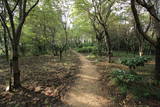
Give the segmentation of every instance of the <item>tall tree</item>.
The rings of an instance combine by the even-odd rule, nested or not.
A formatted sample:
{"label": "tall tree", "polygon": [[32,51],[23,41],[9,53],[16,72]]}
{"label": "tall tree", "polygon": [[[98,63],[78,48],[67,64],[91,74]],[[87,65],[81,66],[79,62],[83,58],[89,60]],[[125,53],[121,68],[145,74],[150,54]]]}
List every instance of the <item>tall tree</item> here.
{"label": "tall tree", "polygon": [[[131,0],[131,6],[134,17],[136,24],[138,30],[141,35],[146,40],[155,47],[156,52],[155,55],[155,78],[158,80],[160,80],[160,29],[159,31],[160,25],[160,13],[159,8],[160,10],[160,5],[157,4],[160,4],[160,1],[158,0]],[[141,22],[139,16],[138,11],[137,13],[136,3],[141,6],[145,8],[149,13],[152,17],[153,21],[154,19],[154,24],[156,32],[156,40],[152,38],[143,30]]]}
{"label": "tall tree", "polygon": [[108,51],[108,60],[109,64],[111,62],[112,50],[112,46],[110,37],[108,29],[108,20],[110,15],[112,11],[112,9],[111,9],[114,4],[116,0],[107,1],[103,0],[92,0],[92,6],[94,7],[92,7],[94,11],[93,13],[96,18],[96,19],[98,23],[102,28],[104,32],[105,36],[105,40],[107,45]]}
{"label": "tall tree", "polygon": [[[2,23],[1,22],[3,29],[3,36],[4,42],[5,52],[7,63],[9,61],[9,57],[8,48],[8,41],[7,34],[7,30],[4,24]],[[2,5],[1,10],[2,8],[2,13],[1,14],[3,15],[5,23],[6,21],[6,10],[4,6],[3,7],[3,3],[2,0],[0,4]]]}
{"label": "tall tree", "polygon": [[[12,57],[13,73],[13,86],[14,88],[18,88],[21,87],[20,77],[19,62],[19,48],[18,50],[21,35],[23,26],[25,22],[26,18],[35,6],[38,4],[39,0],[37,0],[30,8],[29,5],[29,0],[17,0],[13,1],[5,0],[1,0],[3,1],[3,5],[4,5],[7,11],[7,15],[9,19],[9,26],[6,22],[2,14],[0,14],[0,17],[1,21],[6,28],[8,33],[9,38],[11,42],[12,48]],[[19,14],[18,17],[18,24],[16,24],[16,18],[17,14]],[[18,9],[16,8],[19,7]],[[11,30],[10,28],[11,25]],[[30,2],[32,2],[31,0]],[[13,5],[14,3],[14,7]]]}

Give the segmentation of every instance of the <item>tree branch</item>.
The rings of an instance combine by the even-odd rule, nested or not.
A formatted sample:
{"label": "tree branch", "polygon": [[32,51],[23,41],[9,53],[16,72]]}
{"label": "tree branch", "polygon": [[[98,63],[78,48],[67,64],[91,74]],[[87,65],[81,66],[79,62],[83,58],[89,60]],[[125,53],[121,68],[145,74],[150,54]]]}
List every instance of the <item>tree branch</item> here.
{"label": "tree branch", "polygon": [[108,11],[105,18],[106,18],[105,23],[107,23],[109,17],[112,11],[111,9],[115,3],[116,0],[113,0],[109,6],[107,10],[108,10]]}
{"label": "tree branch", "polygon": [[160,22],[160,20],[157,14],[153,4],[150,4],[150,5],[145,2],[146,1],[142,2],[141,0],[136,0],[137,3],[148,10],[148,11],[156,20]]}
{"label": "tree branch", "polygon": [[17,0],[17,1],[14,7],[11,11],[13,13],[15,9],[16,9],[18,5],[20,0]]}
{"label": "tree branch", "polygon": [[151,22],[151,17],[150,15],[149,23],[145,31],[146,34],[149,30],[151,25],[152,20]]}
{"label": "tree branch", "polygon": [[153,45],[155,48],[156,46],[156,41],[155,41],[148,36],[143,30],[141,25],[140,20],[138,15],[137,10],[135,6],[135,0],[131,0],[131,7],[133,14],[136,24],[137,27],[139,32],[143,37],[143,38]]}
{"label": "tree branch", "polygon": [[3,0],[5,6],[8,12],[8,13],[12,14],[12,12],[7,0]]}
{"label": "tree branch", "polygon": [[4,17],[3,18],[2,14],[0,14],[0,20],[2,25],[4,29],[6,28],[8,35],[12,43],[13,39],[11,36],[9,28],[6,23]]}
{"label": "tree branch", "polygon": [[26,8],[27,0],[24,0],[23,5],[22,11],[23,13],[23,17],[25,17]]}
{"label": "tree branch", "polygon": [[25,16],[29,16],[28,15],[31,11],[39,2],[39,0],[37,0],[33,6],[26,12]]}
{"label": "tree branch", "polygon": [[11,23],[12,33],[14,35],[12,35],[14,39],[15,33],[15,27],[13,17],[13,12],[11,10],[7,0],[3,0],[4,2],[4,4],[7,10],[9,17],[10,25]]}

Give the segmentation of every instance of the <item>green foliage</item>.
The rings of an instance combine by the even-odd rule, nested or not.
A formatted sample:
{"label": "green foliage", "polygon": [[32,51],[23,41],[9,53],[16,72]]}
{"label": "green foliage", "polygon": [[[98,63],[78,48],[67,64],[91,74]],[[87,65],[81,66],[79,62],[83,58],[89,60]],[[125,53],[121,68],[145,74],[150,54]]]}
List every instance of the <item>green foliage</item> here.
{"label": "green foliage", "polygon": [[95,53],[97,51],[97,47],[93,45],[95,44],[88,42],[84,42],[84,43],[79,45],[78,48],[76,48],[77,51],[83,53]]}
{"label": "green foliage", "polygon": [[134,72],[130,71],[129,73],[129,71],[117,70],[112,72],[112,76],[116,81],[118,84],[127,84],[134,83],[138,82],[142,80],[142,77],[138,75]]}
{"label": "green foliage", "polygon": [[94,46],[86,46],[84,47],[75,49],[79,52],[84,53],[93,53],[98,49]]}
{"label": "green foliage", "polygon": [[80,45],[79,44],[79,48],[86,47],[94,46],[93,43],[86,42]]}
{"label": "green foliage", "polygon": [[126,58],[126,56],[129,57],[134,57],[134,54],[132,53],[128,53],[125,51],[113,51],[113,56],[121,57],[124,58],[122,57]]}
{"label": "green foliage", "polygon": [[134,69],[138,66],[145,66],[143,65],[147,62],[149,62],[147,61],[151,59],[148,57],[143,56],[139,57],[131,58],[123,59],[121,60],[121,64],[125,65],[129,67],[131,70],[133,68]]}
{"label": "green foliage", "polygon": [[92,59],[96,58],[97,57],[93,54],[89,54],[87,57],[87,58]]}
{"label": "green foliage", "polygon": [[153,84],[146,82],[145,77],[135,73],[136,72],[131,71],[117,70],[116,70],[111,73],[111,79],[114,80],[117,86],[118,87],[121,94],[122,95],[127,96],[125,95],[132,94],[133,96],[133,98],[138,100],[146,98],[146,99],[149,98],[160,99],[160,93],[158,92],[158,88],[153,85]]}
{"label": "green foliage", "polygon": [[[52,5],[53,1],[51,0],[42,0],[41,3],[41,5],[36,7],[27,18],[26,23],[23,29],[21,41],[20,42],[25,45],[22,46],[27,50],[26,53],[28,55],[37,55],[48,54],[52,52],[53,50],[53,45],[65,45],[66,43],[65,31],[63,29],[62,16],[62,12],[60,12],[58,7],[54,5],[54,6]],[[58,5],[58,4],[56,1],[55,3]]]}

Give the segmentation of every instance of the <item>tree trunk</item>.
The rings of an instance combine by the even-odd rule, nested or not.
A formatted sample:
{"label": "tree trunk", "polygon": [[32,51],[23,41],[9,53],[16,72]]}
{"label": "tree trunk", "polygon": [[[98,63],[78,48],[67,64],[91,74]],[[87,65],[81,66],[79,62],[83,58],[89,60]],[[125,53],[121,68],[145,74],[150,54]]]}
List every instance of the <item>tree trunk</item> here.
{"label": "tree trunk", "polygon": [[155,58],[155,77],[159,82],[160,80],[160,29],[159,31],[160,26],[160,22],[158,22],[155,18],[154,20],[154,26],[156,30],[156,37],[157,35],[156,39],[157,37],[156,47],[155,45],[156,50],[155,55],[156,53]]}
{"label": "tree trunk", "polygon": [[[2,21],[3,32],[4,30],[3,34],[4,42],[5,50],[5,54],[7,62],[9,62],[9,56],[8,51],[7,38],[7,29],[5,25],[4,25]],[[4,15],[4,22],[6,22],[6,11],[5,6],[3,11]],[[4,4],[2,0],[2,6]]]}
{"label": "tree trunk", "polygon": [[112,61],[111,60],[112,54],[110,50],[108,53],[108,62],[111,63]]}
{"label": "tree trunk", "polygon": [[107,31],[105,29],[106,42],[107,42],[108,54],[108,62],[111,63],[112,52],[111,49],[111,44],[110,37]]}
{"label": "tree trunk", "polygon": [[139,56],[143,56],[143,43],[140,43],[139,46]]}
{"label": "tree trunk", "polygon": [[5,90],[12,91],[12,80],[13,68],[13,62],[14,61],[10,60],[10,72],[9,81],[9,85],[8,89]]}
{"label": "tree trunk", "polygon": [[98,55],[102,56],[102,41],[98,40]]}
{"label": "tree trunk", "polygon": [[158,38],[157,41],[156,51],[155,56],[155,78],[160,81],[160,38]]}
{"label": "tree trunk", "polygon": [[152,47],[154,47],[150,44],[147,52],[149,54],[147,55],[152,55]]}
{"label": "tree trunk", "polygon": [[15,43],[12,47],[13,51],[12,62],[13,60],[13,86],[14,88],[18,88],[21,87],[20,80],[20,74],[19,65],[19,61],[18,48],[18,44]]}
{"label": "tree trunk", "polygon": [[4,30],[4,40],[5,50],[5,54],[7,62],[9,62],[9,56],[8,51],[7,38],[7,34],[6,36],[7,33],[5,27]]}
{"label": "tree trunk", "polygon": [[60,51],[59,54],[60,61],[62,61],[62,55],[63,51]]}
{"label": "tree trunk", "polygon": [[155,76],[156,80],[160,81],[160,46],[157,46],[156,48],[155,61]]}

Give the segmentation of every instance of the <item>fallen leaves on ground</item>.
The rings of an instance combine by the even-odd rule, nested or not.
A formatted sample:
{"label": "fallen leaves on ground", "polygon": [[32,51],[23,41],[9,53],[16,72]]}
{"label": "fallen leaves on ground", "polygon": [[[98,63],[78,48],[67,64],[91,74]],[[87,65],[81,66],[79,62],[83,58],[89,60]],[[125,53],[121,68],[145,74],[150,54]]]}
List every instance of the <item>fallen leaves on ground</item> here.
{"label": "fallen leaves on ground", "polygon": [[69,87],[73,84],[75,79],[76,79],[76,74],[78,73],[79,69],[80,62],[78,58],[73,54],[68,54],[70,55],[65,55],[63,61],[59,61],[59,58],[54,56],[45,55],[43,56],[22,57],[20,60],[21,79],[23,88],[19,90],[15,90],[12,92],[5,92],[5,90],[9,74],[9,69],[7,65],[4,60],[0,61],[0,70],[4,72],[0,72],[0,104],[3,106],[17,106],[19,107],[26,106],[33,107],[31,106],[37,107],[45,105],[54,107],[55,106],[61,103],[61,98],[65,93]]}
{"label": "fallen leaves on ground", "polygon": [[[158,100],[153,100],[152,98],[148,99],[142,99],[142,101],[139,101],[135,100],[135,96],[131,93],[129,93],[125,96],[121,94],[119,89],[116,84],[114,80],[111,80],[111,76],[110,73],[115,70],[118,69],[126,70],[130,69],[128,67],[123,65],[119,63],[118,64],[118,59],[119,61],[120,57],[114,57],[112,58],[113,62],[112,63],[108,63],[107,60],[103,60],[108,58],[101,57],[98,57],[90,59],[93,63],[93,64],[97,65],[97,71],[99,71],[101,75],[100,81],[102,85],[102,91],[104,91],[104,97],[109,98],[119,104],[119,106],[118,107],[136,107],[140,106],[147,107],[159,107],[160,103]],[[153,71],[155,62],[153,61],[151,61],[148,63],[143,67],[138,67],[134,70],[140,71],[142,71],[137,73],[145,75],[149,75],[149,78],[145,77],[145,78],[148,83],[150,79],[151,81],[151,77],[150,76]]]}

